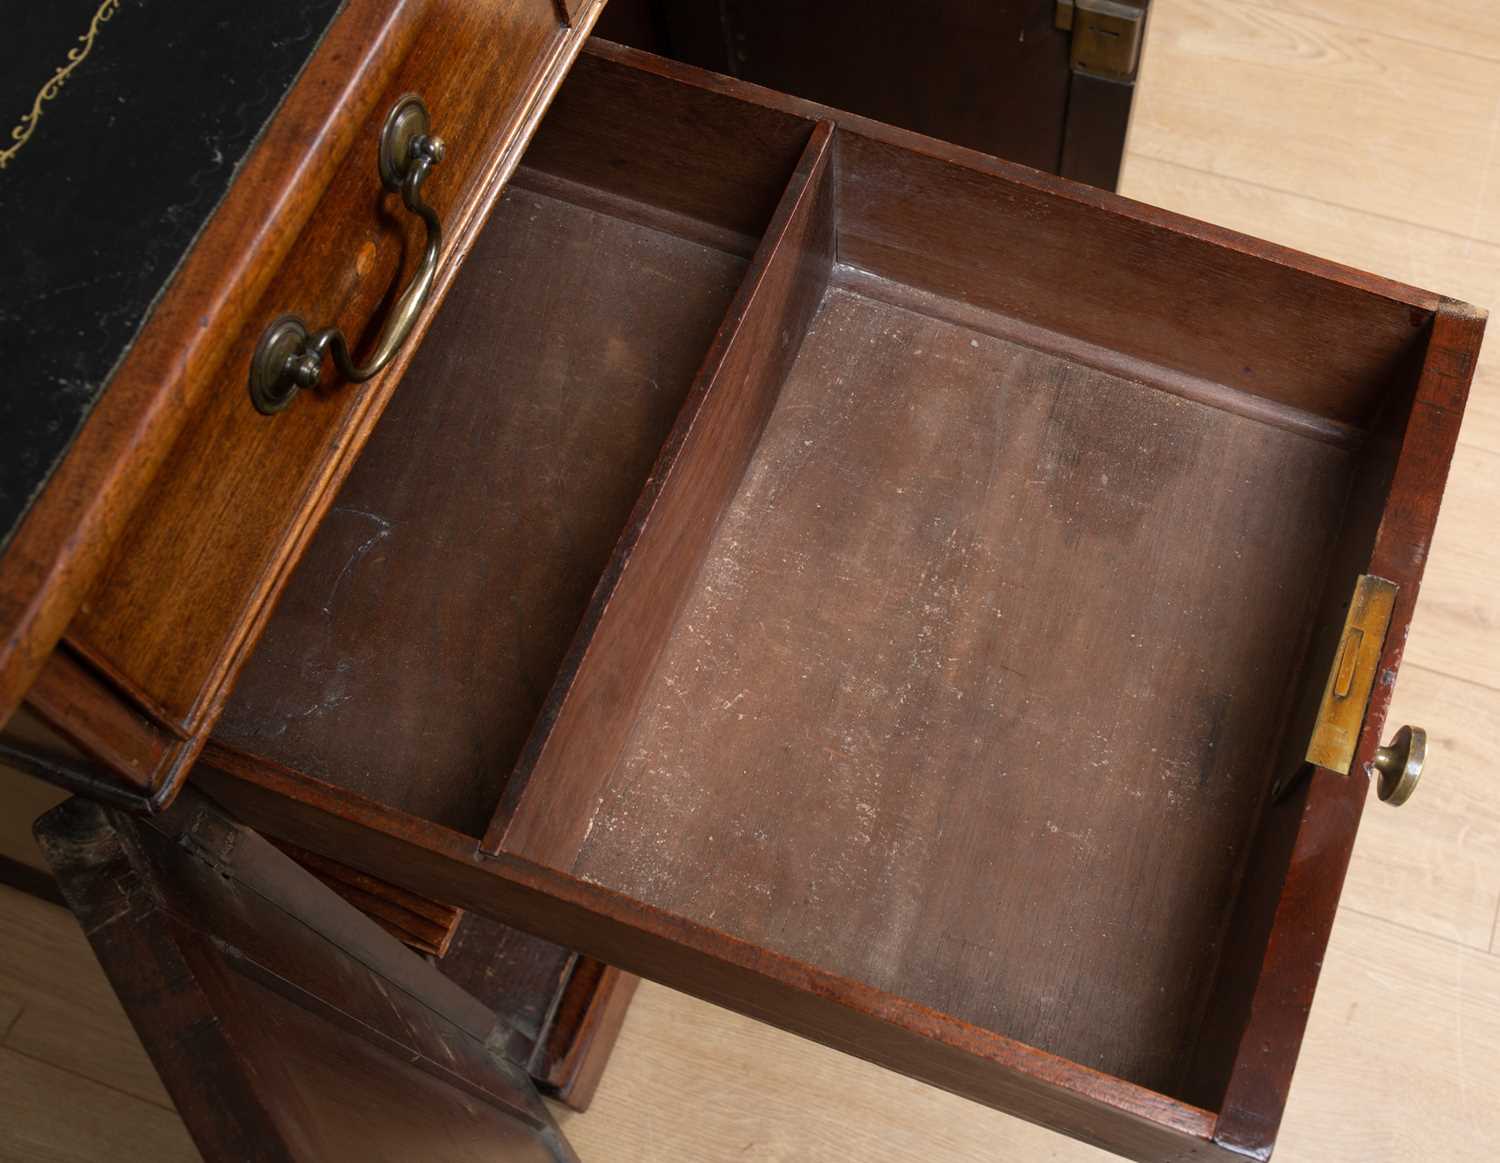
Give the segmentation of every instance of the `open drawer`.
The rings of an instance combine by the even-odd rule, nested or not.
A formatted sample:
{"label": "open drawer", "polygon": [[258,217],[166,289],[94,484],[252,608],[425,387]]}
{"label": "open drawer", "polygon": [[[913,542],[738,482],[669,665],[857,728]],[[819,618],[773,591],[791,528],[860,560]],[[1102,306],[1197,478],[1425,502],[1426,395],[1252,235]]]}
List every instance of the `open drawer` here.
{"label": "open drawer", "polygon": [[271,620],[194,778],[248,822],[292,843],[1141,1160],[1265,1156],[1272,1147],[1376,752],[1483,325],[1483,313],[1431,295],[915,136],[598,43],[581,56]]}

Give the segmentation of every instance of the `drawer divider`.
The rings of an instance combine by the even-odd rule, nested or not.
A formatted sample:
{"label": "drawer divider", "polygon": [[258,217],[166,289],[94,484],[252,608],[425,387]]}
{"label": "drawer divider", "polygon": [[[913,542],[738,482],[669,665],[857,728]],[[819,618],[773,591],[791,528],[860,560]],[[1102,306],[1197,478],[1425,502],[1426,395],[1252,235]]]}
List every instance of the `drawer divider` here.
{"label": "drawer divider", "polygon": [[[833,124],[817,123],[611,559],[484,838],[482,852],[512,851],[566,869],[587,835],[588,805],[597,804],[630,730],[640,698],[702,562],[718,520],[738,486],[832,272],[834,260]],[[545,756],[548,770],[546,802],[576,805],[575,811],[524,811],[532,776]]]}

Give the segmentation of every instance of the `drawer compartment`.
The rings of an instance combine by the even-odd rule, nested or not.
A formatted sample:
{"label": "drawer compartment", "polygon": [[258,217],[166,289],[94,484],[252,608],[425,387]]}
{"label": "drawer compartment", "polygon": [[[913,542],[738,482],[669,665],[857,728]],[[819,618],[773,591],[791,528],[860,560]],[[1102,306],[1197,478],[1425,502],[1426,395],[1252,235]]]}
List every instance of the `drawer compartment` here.
{"label": "drawer compartment", "polygon": [[[283,596],[266,638],[244,671],[215,739],[458,831],[482,835],[594,591],[813,128],[799,117],[780,117],[754,142],[745,140],[739,103],[711,98],[698,109],[667,108],[694,123],[691,137],[678,141],[676,123],[632,106],[613,123],[574,107],[566,91],[466,260],[443,309]],[[737,170],[720,168],[733,153]]]}
{"label": "drawer compartment", "polygon": [[578,754],[561,740],[544,747],[505,845],[649,904],[1167,1093],[1181,1076],[1256,817],[1352,466],[1349,450],[999,338],[990,319],[955,323],[923,307],[867,297],[862,280],[837,280],[824,297],[739,489],[726,507],[615,754]]}
{"label": "drawer compartment", "polygon": [[[291,585],[195,778],[250,822],[301,846],[1141,1160],[1264,1156],[1273,1144],[1380,736],[1484,317],[1463,305],[835,112],[602,44],[583,54],[343,494]],[[1381,676],[1358,723],[1350,774],[1302,763],[1356,581],[1369,574],[1396,587],[1390,632],[1369,645]]]}

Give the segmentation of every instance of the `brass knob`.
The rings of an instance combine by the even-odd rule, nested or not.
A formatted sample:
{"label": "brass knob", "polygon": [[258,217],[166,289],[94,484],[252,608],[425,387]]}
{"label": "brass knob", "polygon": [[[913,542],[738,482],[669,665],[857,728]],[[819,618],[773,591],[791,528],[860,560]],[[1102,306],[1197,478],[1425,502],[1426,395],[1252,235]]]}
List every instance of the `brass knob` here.
{"label": "brass knob", "polygon": [[1380,776],[1378,788],[1379,798],[1394,807],[1405,803],[1416,788],[1421,777],[1425,761],[1427,738],[1425,730],[1419,727],[1403,726],[1389,744],[1377,749],[1374,765]]}

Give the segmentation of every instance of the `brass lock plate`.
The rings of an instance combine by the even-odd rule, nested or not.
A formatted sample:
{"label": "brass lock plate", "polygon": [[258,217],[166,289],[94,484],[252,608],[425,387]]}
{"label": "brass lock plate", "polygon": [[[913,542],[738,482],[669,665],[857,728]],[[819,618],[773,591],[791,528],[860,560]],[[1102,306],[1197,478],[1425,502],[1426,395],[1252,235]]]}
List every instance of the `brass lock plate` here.
{"label": "brass lock plate", "polygon": [[1399,586],[1392,582],[1372,575],[1361,575],[1356,585],[1305,756],[1309,763],[1347,775],[1350,771]]}
{"label": "brass lock plate", "polygon": [[1143,6],[1123,0],[1058,0],[1055,12],[1055,25],[1058,29],[1071,32],[1070,65],[1073,71],[1114,81],[1128,82],[1134,79],[1138,65],[1146,14]]}

